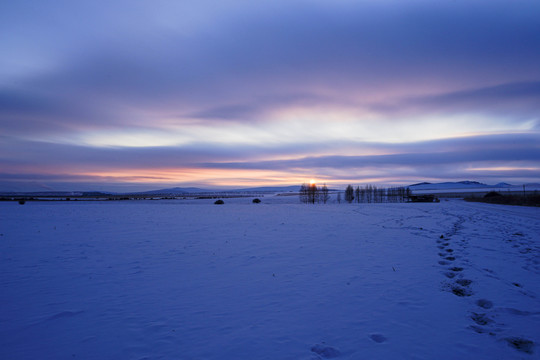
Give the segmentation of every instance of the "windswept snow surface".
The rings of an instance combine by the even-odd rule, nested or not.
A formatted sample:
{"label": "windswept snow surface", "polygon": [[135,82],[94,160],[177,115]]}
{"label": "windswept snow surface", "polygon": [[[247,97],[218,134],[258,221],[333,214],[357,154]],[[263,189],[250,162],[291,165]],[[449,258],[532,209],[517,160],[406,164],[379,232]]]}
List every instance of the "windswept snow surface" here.
{"label": "windswept snow surface", "polygon": [[212,201],[28,202],[22,206],[14,202],[0,203],[0,359],[457,359],[539,359],[540,347],[540,209],[469,203],[457,200],[436,203],[299,205],[297,197],[265,197],[262,204],[252,204],[250,199],[226,199],[223,206],[212,205]]}

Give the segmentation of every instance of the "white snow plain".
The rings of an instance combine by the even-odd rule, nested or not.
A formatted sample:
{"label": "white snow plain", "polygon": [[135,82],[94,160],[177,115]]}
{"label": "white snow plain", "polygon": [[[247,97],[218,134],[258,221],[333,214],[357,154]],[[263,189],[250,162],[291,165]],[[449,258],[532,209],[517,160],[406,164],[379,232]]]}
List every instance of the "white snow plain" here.
{"label": "white snow plain", "polygon": [[540,347],[540,209],[471,203],[455,200],[434,203],[301,205],[296,197],[263,197],[260,204],[252,204],[250,198],[225,199],[225,205],[213,205],[213,200],[112,201],[90,202],[77,201],[0,203],[0,359],[458,359],[539,359]]}

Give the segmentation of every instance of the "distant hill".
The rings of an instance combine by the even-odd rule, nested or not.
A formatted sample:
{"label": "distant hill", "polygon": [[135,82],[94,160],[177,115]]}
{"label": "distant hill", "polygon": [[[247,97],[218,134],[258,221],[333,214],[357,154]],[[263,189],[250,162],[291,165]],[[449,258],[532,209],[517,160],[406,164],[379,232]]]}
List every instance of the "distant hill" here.
{"label": "distant hill", "polygon": [[452,182],[434,183],[424,182],[411,185],[408,187],[412,190],[429,190],[452,189],[462,189],[485,188],[494,188],[511,187],[512,185],[505,183],[499,183],[495,185],[489,185],[475,181],[460,181],[458,182]]}
{"label": "distant hill", "polygon": [[295,192],[300,190],[300,186],[284,186],[282,187],[255,187],[251,188],[231,189],[206,189],[194,187],[190,187],[184,188],[179,187],[164,189],[153,190],[139,193],[140,194],[147,194],[151,195],[158,194],[186,194],[209,193],[230,193],[239,192],[246,193],[269,192]]}
{"label": "distant hill", "polygon": [[421,182],[423,183],[418,183],[407,186],[410,187],[414,187],[424,185],[432,185],[432,183],[426,182]]}
{"label": "distant hill", "polygon": [[57,196],[58,197],[81,196],[86,194],[87,193],[76,191],[41,191],[39,192],[0,192],[0,195],[5,196],[24,196],[47,197],[53,197]]}
{"label": "distant hill", "polygon": [[300,190],[300,186],[295,185],[293,186],[271,187],[262,187],[246,188],[233,190],[229,190],[229,191],[234,192],[297,192]]}
{"label": "distant hill", "polygon": [[140,194],[150,194],[148,195],[157,194],[187,194],[194,193],[213,192],[215,192],[211,190],[193,187],[182,188],[180,187],[174,187],[176,188],[161,189],[148,191],[139,193]]}

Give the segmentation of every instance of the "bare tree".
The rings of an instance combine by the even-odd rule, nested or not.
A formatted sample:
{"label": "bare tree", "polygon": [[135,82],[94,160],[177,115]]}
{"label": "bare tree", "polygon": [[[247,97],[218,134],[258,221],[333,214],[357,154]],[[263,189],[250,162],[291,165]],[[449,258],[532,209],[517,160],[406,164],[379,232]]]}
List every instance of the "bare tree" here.
{"label": "bare tree", "polygon": [[306,203],[310,203],[314,204],[319,202],[322,200],[321,189],[320,189],[314,184],[307,184],[305,183],[301,185],[299,194],[300,200],[301,202]]}
{"label": "bare tree", "polygon": [[309,185],[308,190],[308,202],[314,204],[319,200],[319,191],[316,185],[317,184],[311,184]]}
{"label": "bare tree", "polygon": [[349,203],[351,203],[354,199],[354,190],[352,186],[350,185],[348,185],[345,191],[345,200]]}
{"label": "bare tree", "polygon": [[307,203],[308,201],[308,187],[305,183],[301,185],[299,194],[300,200],[303,203]]}
{"label": "bare tree", "polygon": [[321,199],[325,205],[330,198],[329,193],[329,191],[327,187],[326,184],[324,184],[321,189]]}

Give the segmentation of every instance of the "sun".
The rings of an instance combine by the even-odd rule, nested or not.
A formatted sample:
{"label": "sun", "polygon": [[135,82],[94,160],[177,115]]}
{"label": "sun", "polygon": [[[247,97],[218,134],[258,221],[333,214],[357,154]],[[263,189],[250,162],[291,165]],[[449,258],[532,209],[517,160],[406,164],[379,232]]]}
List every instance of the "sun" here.
{"label": "sun", "polygon": [[316,181],[313,179],[311,179],[309,183],[310,183],[311,187],[312,186],[316,184]]}

